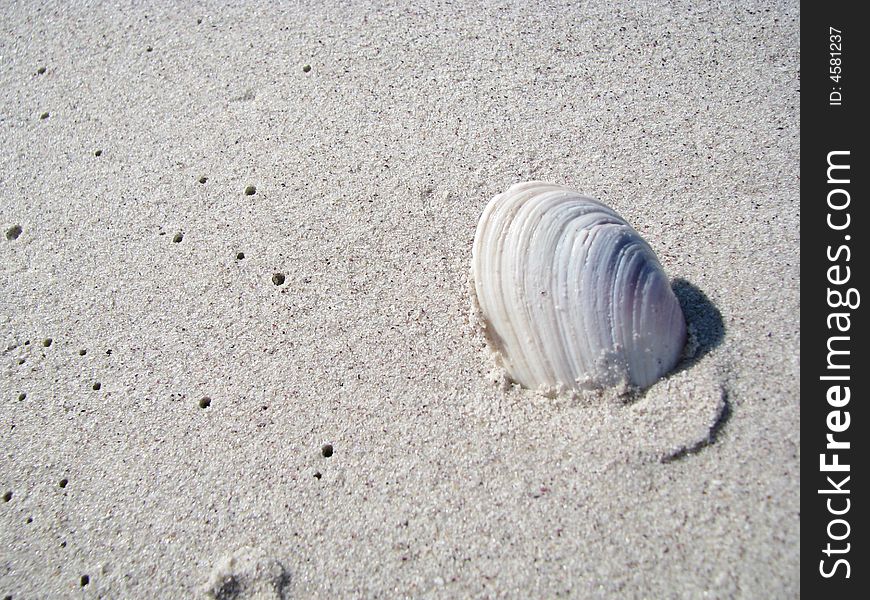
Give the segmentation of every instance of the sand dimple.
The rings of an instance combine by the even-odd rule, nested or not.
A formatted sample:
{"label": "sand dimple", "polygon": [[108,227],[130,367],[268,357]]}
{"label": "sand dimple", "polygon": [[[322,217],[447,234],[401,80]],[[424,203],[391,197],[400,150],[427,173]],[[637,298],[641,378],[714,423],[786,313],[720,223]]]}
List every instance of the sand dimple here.
{"label": "sand dimple", "polygon": [[204,596],[216,600],[239,600],[254,599],[258,600],[283,599],[291,580],[290,575],[280,562],[260,549],[246,546],[221,559],[211,572],[209,579],[203,590]]}
{"label": "sand dimple", "polygon": [[711,360],[704,361],[662,380],[648,390],[643,396],[625,409],[623,417],[632,433],[627,441],[629,446],[641,456],[667,462],[698,452],[713,442],[730,415],[726,389],[711,356]]}
{"label": "sand dimple", "polygon": [[6,231],[6,239],[11,241],[16,239],[20,236],[23,231],[23,229],[20,225],[16,224],[9,227]]}

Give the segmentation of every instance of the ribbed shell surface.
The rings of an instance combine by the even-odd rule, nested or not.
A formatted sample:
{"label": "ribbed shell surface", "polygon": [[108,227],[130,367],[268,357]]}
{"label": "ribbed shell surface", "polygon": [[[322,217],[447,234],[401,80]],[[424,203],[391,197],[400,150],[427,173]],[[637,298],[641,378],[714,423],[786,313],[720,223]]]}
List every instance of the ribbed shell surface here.
{"label": "ribbed shell surface", "polygon": [[480,218],[473,245],[472,270],[476,298],[488,339],[511,377],[523,386],[548,392],[612,387],[625,384],[642,388],[652,384],[677,364],[686,340],[686,327],[682,311],[668,279],[652,249],[628,223],[606,205],[561,186],[539,182],[517,183],[491,200]]}

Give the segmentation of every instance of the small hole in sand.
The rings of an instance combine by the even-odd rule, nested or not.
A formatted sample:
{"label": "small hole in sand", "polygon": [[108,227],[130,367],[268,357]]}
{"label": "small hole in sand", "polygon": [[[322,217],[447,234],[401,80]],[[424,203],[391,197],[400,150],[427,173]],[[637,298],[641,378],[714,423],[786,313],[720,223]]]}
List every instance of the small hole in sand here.
{"label": "small hole in sand", "polygon": [[285,282],[286,278],[284,274],[282,273],[275,273],[272,277],[272,282],[277,286],[283,285]]}
{"label": "small hole in sand", "polygon": [[89,584],[90,580],[89,576],[86,574],[81,576],[80,581],[80,586],[83,587],[87,586]]}
{"label": "small hole in sand", "polygon": [[97,391],[101,389],[101,383],[99,382],[95,382],[94,384],[93,382],[92,389],[95,391]]}
{"label": "small hole in sand", "polygon": [[245,195],[254,195],[256,192],[256,188],[254,185],[250,185],[246,187],[244,191]]}
{"label": "small hole in sand", "polygon": [[18,399],[20,401],[26,400],[27,394],[23,392],[19,394]]}
{"label": "small hole in sand", "polygon": [[94,154],[96,157],[100,157],[102,154],[102,150],[99,149],[95,151]]}
{"label": "small hole in sand", "polygon": [[332,456],[333,454],[333,446],[330,444],[324,444],[321,448],[321,452],[323,457],[328,458]]}
{"label": "small hole in sand", "polygon": [[68,479],[66,478],[64,478],[59,481],[59,487],[64,488],[66,487],[68,483]]}
{"label": "small hole in sand", "polygon": [[51,346],[53,342],[52,338],[47,338],[43,340],[43,346],[45,347],[49,347]]}
{"label": "small hole in sand", "polygon": [[238,260],[242,260],[245,258],[245,254],[242,252],[238,252],[236,256],[237,261]]}
{"label": "small hole in sand", "polygon": [[43,120],[47,119],[50,117],[50,113],[48,112],[44,112],[40,115],[40,119]]}
{"label": "small hole in sand", "polygon": [[179,232],[178,234],[177,232],[173,238],[173,242],[176,243],[180,243],[183,239],[183,233]]}
{"label": "small hole in sand", "polygon": [[303,72],[307,73],[311,71],[311,65],[310,65],[307,64],[302,67]]}
{"label": "small hole in sand", "polygon": [[314,473],[314,477],[319,480],[322,478],[322,474],[319,471]]}
{"label": "small hole in sand", "polygon": [[4,502],[8,502],[12,499],[13,495],[12,491],[8,491],[3,494],[2,498]]}
{"label": "small hole in sand", "polygon": [[18,364],[21,365],[25,363],[26,361],[26,359],[24,358],[19,358],[18,360]]}
{"label": "small hole in sand", "polygon": [[201,176],[198,181],[199,181],[200,184],[204,184],[207,182],[208,178],[204,176]]}
{"label": "small hole in sand", "polygon": [[85,349],[80,349],[78,353],[80,356],[84,356],[87,354],[87,350]]}
{"label": "small hole in sand", "polygon": [[199,402],[199,406],[204,409],[209,407],[211,404],[211,399],[208,397],[203,397]]}
{"label": "small hole in sand", "polygon": [[23,231],[21,226],[16,224],[9,228],[6,232],[6,240],[16,240],[20,236]]}

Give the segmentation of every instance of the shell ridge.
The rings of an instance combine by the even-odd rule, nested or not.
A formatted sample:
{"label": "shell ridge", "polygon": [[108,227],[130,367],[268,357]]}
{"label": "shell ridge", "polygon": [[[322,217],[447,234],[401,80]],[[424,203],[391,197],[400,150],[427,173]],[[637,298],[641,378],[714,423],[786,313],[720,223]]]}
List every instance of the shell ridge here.
{"label": "shell ridge", "polygon": [[480,217],[472,249],[472,289],[487,343],[497,351],[497,359],[514,381],[524,386],[550,392],[627,384],[642,387],[654,382],[676,364],[685,341],[685,320],[666,274],[649,244],[610,207],[562,186],[540,182],[516,183],[490,201]]}

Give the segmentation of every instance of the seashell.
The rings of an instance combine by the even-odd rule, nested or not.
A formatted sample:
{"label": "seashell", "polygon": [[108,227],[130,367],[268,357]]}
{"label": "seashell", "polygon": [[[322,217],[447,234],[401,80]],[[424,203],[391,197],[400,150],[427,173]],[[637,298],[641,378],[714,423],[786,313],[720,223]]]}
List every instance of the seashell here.
{"label": "seashell", "polygon": [[627,222],[608,206],[562,186],[539,182],[517,183],[491,200],[478,221],[472,252],[473,294],[487,340],[511,378],[522,385],[548,394],[589,389],[648,387],[673,368],[680,358],[686,339],[686,324],[680,305],[653,250]]}

